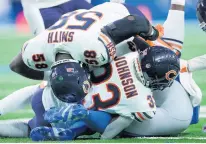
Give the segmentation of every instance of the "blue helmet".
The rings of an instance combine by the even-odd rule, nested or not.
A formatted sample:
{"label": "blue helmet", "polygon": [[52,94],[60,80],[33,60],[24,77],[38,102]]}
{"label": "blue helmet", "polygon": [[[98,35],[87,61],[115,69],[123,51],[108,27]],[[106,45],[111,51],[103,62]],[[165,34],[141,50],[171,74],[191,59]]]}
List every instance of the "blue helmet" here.
{"label": "blue helmet", "polygon": [[62,60],[55,62],[55,64],[51,67],[52,71],[50,77],[50,82],[53,92],[57,98],[64,102],[71,103],[76,102],[80,102],[87,94],[91,86],[90,77],[88,73],[88,69],[85,67],[83,67],[83,64],[78,62],[79,61],[71,60]]}
{"label": "blue helmet", "polygon": [[154,46],[146,49],[140,53],[141,61],[141,67],[143,75],[145,81],[145,85],[152,89],[153,90],[163,90],[167,87],[171,86],[171,85],[178,75],[180,70],[180,62],[178,56],[171,50],[167,48],[159,46]]}

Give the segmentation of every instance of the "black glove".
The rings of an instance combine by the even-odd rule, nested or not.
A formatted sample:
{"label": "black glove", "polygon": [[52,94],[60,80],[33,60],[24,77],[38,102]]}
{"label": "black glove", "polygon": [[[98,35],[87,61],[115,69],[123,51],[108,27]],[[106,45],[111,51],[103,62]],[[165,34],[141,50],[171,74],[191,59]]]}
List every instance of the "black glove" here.
{"label": "black glove", "polygon": [[150,32],[146,34],[147,33],[140,33],[139,36],[140,36],[146,40],[154,41],[155,40],[159,37],[159,32],[156,28],[152,26]]}

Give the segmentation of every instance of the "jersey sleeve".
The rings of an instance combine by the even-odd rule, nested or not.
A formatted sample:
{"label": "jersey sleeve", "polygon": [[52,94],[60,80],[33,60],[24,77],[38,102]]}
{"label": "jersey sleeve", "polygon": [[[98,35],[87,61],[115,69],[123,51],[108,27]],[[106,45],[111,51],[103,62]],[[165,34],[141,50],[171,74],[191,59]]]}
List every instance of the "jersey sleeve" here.
{"label": "jersey sleeve", "polygon": [[53,45],[52,44],[48,44],[46,38],[45,33],[43,33],[26,42],[25,43],[22,49],[22,57],[24,62],[29,68],[40,71],[45,71],[50,70],[51,65],[52,65],[55,60],[54,53]]}

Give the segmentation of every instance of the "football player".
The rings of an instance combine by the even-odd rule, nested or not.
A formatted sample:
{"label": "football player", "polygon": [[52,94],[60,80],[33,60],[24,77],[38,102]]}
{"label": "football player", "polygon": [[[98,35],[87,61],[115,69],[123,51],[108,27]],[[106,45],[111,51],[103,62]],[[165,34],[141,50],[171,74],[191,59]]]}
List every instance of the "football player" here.
{"label": "football player", "polygon": [[[27,67],[24,67],[24,68],[20,66],[22,68],[18,68],[19,64],[19,60],[14,61],[16,60],[14,60],[11,65],[11,67],[15,72],[16,70],[14,69],[17,69],[21,71],[22,70],[23,72],[26,68],[27,70]],[[1,114],[6,113],[7,110],[8,112],[8,108],[3,108],[8,106],[6,105],[10,103],[6,102],[3,102],[5,103],[2,103],[1,108],[3,110],[0,110],[1,112]],[[136,13],[138,15],[142,15],[144,18],[143,14],[140,13],[142,12],[137,11],[137,9],[133,7],[128,6],[128,8],[130,11],[134,11],[134,13]],[[42,75],[41,74],[39,75],[33,75],[39,78],[35,78],[37,79],[40,78],[38,79],[42,79]],[[117,4],[118,6],[123,7],[123,9],[127,12],[128,12],[126,8],[122,5]],[[105,6],[110,8],[109,4],[105,4],[107,5]],[[27,72],[29,73],[33,70],[29,70]],[[18,99],[18,96],[17,98],[13,97],[12,99]],[[128,50],[130,50],[128,47],[128,45],[126,45]],[[27,97],[25,97],[25,102],[27,99]],[[20,60],[20,64],[22,62],[24,62]],[[48,80],[48,76],[47,78],[44,79]],[[113,4],[113,6],[115,5],[116,7],[116,4]],[[19,57],[20,59],[22,58],[20,57]],[[47,76],[46,74],[45,78]],[[19,104],[17,103],[16,103],[17,105]],[[101,8],[104,9],[106,8]],[[36,48],[35,46],[34,49]],[[126,50],[125,48],[124,50]]]}
{"label": "football player", "polygon": [[[172,85],[173,80],[177,77],[179,70],[179,59],[175,53],[167,48],[161,47],[150,47],[139,55],[138,52],[130,53],[121,57],[116,58],[111,64],[104,66],[105,72],[104,74],[97,78],[92,75],[93,79],[93,85],[91,90],[85,98],[83,102],[84,107],[91,110],[87,111],[85,108],[76,115],[74,111],[70,113],[70,106],[64,108],[62,103],[56,101],[60,100],[66,102],[70,95],[62,95],[55,99],[56,96],[52,96],[55,102],[50,103],[50,105],[47,109],[51,108],[60,104],[59,110],[52,111],[48,111],[45,118],[50,122],[57,122],[61,121],[65,122],[72,119],[79,119],[74,116],[84,115],[88,118],[84,119],[86,125],[94,131],[102,133],[102,138],[113,138],[132,123],[134,119],[140,122],[152,119],[155,114],[156,106],[152,96],[152,91],[157,90],[162,90]],[[68,135],[68,139],[78,136],[75,131],[73,136],[67,134],[68,130],[66,128],[65,133],[61,130],[60,134],[55,137],[49,135],[54,132],[54,128],[44,127],[38,127],[33,129],[30,136],[34,140],[48,140],[55,139],[57,140]],[[119,117],[110,123],[104,120],[98,121],[98,114],[96,114],[97,119],[94,118],[93,110],[105,111],[107,113],[119,115]],[[45,100],[50,97],[51,93],[51,88],[47,87],[44,92],[45,104],[49,100]],[[56,87],[56,79],[51,79],[51,87]],[[65,77],[61,73],[51,72],[54,73],[59,77],[60,76]],[[73,118],[68,118],[71,113]],[[57,105],[53,103],[58,103]]]}
{"label": "football player", "polygon": [[[177,105],[176,107],[179,108],[178,106],[181,106],[188,107],[188,112],[182,111],[185,109],[181,108],[178,110],[174,109],[174,111],[169,107],[171,103],[170,102],[170,98],[169,100],[167,96],[166,98],[163,97],[162,101],[158,100],[159,104],[158,103],[158,108],[160,107],[160,110],[157,110],[160,114],[159,118],[161,119],[162,116],[173,114],[171,115],[176,118],[178,117],[178,115],[183,117],[181,117],[179,122],[178,119],[173,126],[174,127],[168,127],[166,126],[170,126],[166,123],[160,127],[159,132],[157,130],[157,135],[161,132],[160,130],[163,129],[163,131],[166,129],[168,132],[168,133],[165,133],[166,136],[169,132],[169,129],[170,130],[176,133],[178,133],[182,131],[187,128],[189,124],[188,123],[191,119],[191,105],[189,100],[188,102],[188,95],[185,95],[184,89],[181,89],[181,86],[176,82],[175,81],[177,89],[179,90],[180,88],[180,94],[182,90],[183,95],[178,95],[178,94],[175,96],[181,96],[181,97],[185,103],[183,104],[182,105],[177,103]],[[179,24],[184,26],[184,11],[182,14],[181,10],[179,16],[177,15],[174,16],[174,14],[174,13],[178,14],[178,11],[176,10],[170,10],[168,18],[168,20],[166,21],[169,21],[174,24],[166,23],[169,24],[170,24],[170,26],[166,28],[171,28],[171,26],[172,25],[174,25],[176,22],[174,17],[175,17],[182,21]],[[168,113],[163,113],[162,115],[162,110],[163,109],[168,110]],[[182,31],[184,28],[177,30],[177,34],[179,31],[182,36]],[[165,99],[165,102],[167,99],[167,105],[163,105],[160,103],[163,103]],[[162,94],[168,94],[168,91],[164,90],[166,91]],[[155,130],[151,132],[154,134],[156,129],[153,129]],[[153,135],[150,133],[146,134],[144,135]],[[174,120],[169,116],[168,119]],[[176,99],[176,97],[172,96],[172,98]],[[158,116],[156,122],[159,121]],[[180,123],[178,123],[182,120],[184,122]],[[150,130],[146,131],[143,132],[146,133]],[[145,126],[145,125],[143,121],[143,126]],[[152,124],[149,124],[149,126],[152,126]],[[179,26],[179,25],[175,27],[178,28]],[[173,30],[176,30],[174,27]],[[180,40],[183,39],[182,37]],[[165,127],[165,129],[164,130],[163,128]],[[179,34],[175,35],[178,36],[178,35]],[[161,106],[163,108],[161,109]],[[182,19],[183,17],[183,20],[181,20]],[[175,38],[174,41],[175,43]],[[157,98],[159,97],[154,97]],[[175,7],[174,5],[173,7]],[[173,16],[171,16],[172,14]],[[179,130],[178,128],[179,126]],[[135,133],[134,131],[133,133]],[[175,111],[177,112],[174,112]]]}
{"label": "football player", "polygon": [[[138,34],[147,39],[154,40],[158,37],[158,31],[153,27],[151,25],[141,12],[137,11],[135,7],[114,3],[106,3],[96,6],[89,10],[80,10],[65,14],[60,20],[48,29],[44,31],[40,34],[34,38],[25,43],[22,49],[22,53],[15,58],[10,65],[11,69],[16,72],[20,74],[29,78],[41,80],[44,78],[44,71],[50,70],[52,64],[58,60],[67,59],[73,59],[78,60],[87,64],[95,66],[99,66],[107,63],[114,59],[116,55],[116,49],[115,45],[119,44],[120,42]],[[131,25],[125,28],[124,25]],[[115,6],[119,9],[114,9]],[[122,29],[126,29],[123,32]],[[110,23],[110,25],[106,25]]]}
{"label": "football player", "polygon": [[[178,82],[176,80],[173,85],[169,88],[162,91],[157,91],[153,93],[157,104],[157,110],[156,114],[153,119],[141,122],[140,121],[145,119],[148,117],[144,116],[138,121],[134,121],[125,131],[125,135],[134,136],[155,136],[176,135],[187,129],[191,122],[192,118],[193,111],[193,107],[194,107],[200,104],[202,95],[201,91],[192,79],[190,74],[186,73],[180,75],[180,80],[182,83],[182,85]],[[168,18],[164,25],[165,29],[165,33],[163,37],[164,41],[159,40],[159,42],[149,43],[150,44],[161,45],[161,44],[165,45],[175,51],[179,55],[181,51],[182,46],[184,37],[184,9],[185,1],[179,0],[172,0],[171,10],[169,11]],[[108,132],[107,134],[103,134],[103,138],[110,138],[114,135]],[[118,124],[108,128],[108,131],[115,130],[116,127],[120,127]],[[139,47],[139,43],[136,43],[136,40],[134,40],[135,45]],[[179,23],[176,23],[176,19],[178,19]]]}
{"label": "football player", "polygon": [[[121,116],[111,123],[114,125],[119,124],[120,126],[111,131],[107,129],[105,133],[105,127],[101,128],[91,125],[92,130],[104,133],[103,138],[112,138],[122,131],[125,128],[130,125],[133,120],[143,121],[150,119],[154,116],[156,107],[152,95],[152,90],[162,90],[171,85],[173,81],[177,76],[179,71],[179,60],[174,52],[164,47],[150,47],[140,54],[137,52],[131,53],[118,58],[110,64],[104,66],[106,73],[97,79],[93,74],[91,76],[93,80],[93,85],[83,103],[86,108],[91,109],[88,116],[93,119],[97,115],[108,121],[100,122],[104,125],[108,125],[109,116],[104,116],[107,114],[96,114],[95,110],[104,111],[113,114],[117,114]],[[53,107],[65,106],[69,106],[64,109],[60,108],[65,112],[64,114],[70,114],[66,111],[69,110],[71,104],[63,103],[70,101],[76,102],[78,97],[72,97],[73,94],[61,95],[56,94],[58,98],[53,94],[52,89],[56,88],[61,91],[61,86],[59,87],[59,81],[63,81],[65,85],[75,80],[68,79],[68,75],[78,75],[79,69],[75,68],[64,70],[67,64],[62,64],[61,71],[54,69],[52,71],[50,83],[44,90],[43,95],[42,94],[42,90],[37,90],[38,93],[34,94],[32,105],[32,107],[36,115],[33,119],[28,122],[27,129],[22,129],[26,127],[26,123],[22,123],[17,126],[13,124],[5,125],[0,128],[4,128],[6,126],[10,128],[16,127],[16,130],[11,131],[9,136],[18,136],[28,134],[28,127],[34,129],[31,134],[32,140],[70,140],[86,131],[85,124],[78,129],[75,127],[75,137],[71,131],[72,128],[67,125],[63,127],[55,124],[50,124],[43,119],[43,111],[48,110]],[[50,119],[54,114],[47,112],[48,120],[54,122]],[[77,93],[78,89],[74,89],[73,93]],[[42,129],[37,126],[47,126]],[[2,135],[9,134],[2,131]],[[84,90],[89,90],[85,86]],[[89,85],[88,80],[85,84]],[[23,131],[18,132],[19,128]],[[65,116],[65,121],[67,121],[67,117]],[[67,126],[69,129],[64,130]],[[92,122],[90,118],[88,122]],[[23,128],[19,127],[23,124]],[[104,77],[104,80],[100,79]],[[55,135],[49,135],[53,133]],[[73,125],[72,130],[74,130]]]}

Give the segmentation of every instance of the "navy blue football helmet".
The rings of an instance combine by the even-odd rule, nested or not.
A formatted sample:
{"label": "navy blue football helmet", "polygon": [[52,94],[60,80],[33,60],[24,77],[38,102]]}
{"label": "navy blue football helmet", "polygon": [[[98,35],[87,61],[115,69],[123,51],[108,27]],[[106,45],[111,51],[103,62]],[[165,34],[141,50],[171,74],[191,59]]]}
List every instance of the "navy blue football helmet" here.
{"label": "navy blue football helmet", "polygon": [[144,79],[145,85],[153,90],[163,90],[167,87],[171,86],[171,85],[178,75],[180,70],[180,62],[178,56],[171,50],[167,48],[159,46],[152,46],[154,47],[150,47],[141,52],[140,53],[141,66]]}
{"label": "navy blue football helmet", "polygon": [[201,29],[206,32],[206,0],[198,0],[196,13],[198,20],[199,20]]}
{"label": "navy blue football helmet", "polygon": [[57,98],[64,102],[71,103],[80,102],[87,94],[91,86],[90,77],[87,67],[78,61],[72,60],[62,60],[55,62],[55,64],[51,67],[52,71],[50,77],[50,82],[53,92]]}

